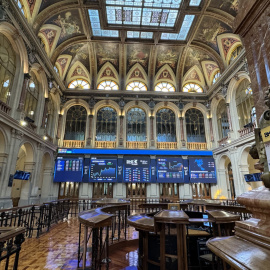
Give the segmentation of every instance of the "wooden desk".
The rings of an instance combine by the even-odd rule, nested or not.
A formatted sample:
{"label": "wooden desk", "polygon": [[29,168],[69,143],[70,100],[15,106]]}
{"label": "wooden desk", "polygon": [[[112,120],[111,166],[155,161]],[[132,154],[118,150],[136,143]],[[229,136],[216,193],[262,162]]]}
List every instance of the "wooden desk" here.
{"label": "wooden desk", "polygon": [[188,229],[187,231],[187,235],[190,236],[210,236],[210,233],[206,232],[207,231],[200,230]]}

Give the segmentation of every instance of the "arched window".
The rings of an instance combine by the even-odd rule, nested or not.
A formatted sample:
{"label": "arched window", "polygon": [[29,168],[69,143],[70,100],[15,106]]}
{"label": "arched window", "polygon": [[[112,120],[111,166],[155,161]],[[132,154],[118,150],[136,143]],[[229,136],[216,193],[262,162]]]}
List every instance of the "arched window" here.
{"label": "arched window", "polygon": [[217,71],[216,72],[213,79],[212,84],[215,84],[218,79],[221,75],[219,70]]}
{"label": "arched window", "polygon": [[254,106],[254,102],[252,93],[253,93],[248,81],[244,79],[240,84],[236,92],[236,104],[240,129],[244,128],[245,125],[249,124],[253,124],[252,114],[252,110]]}
{"label": "arched window", "polygon": [[69,89],[90,89],[90,85],[86,80],[82,79],[75,79],[77,80],[73,80],[68,86]]}
{"label": "arched window", "polygon": [[78,105],[75,105],[70,108],[67,113],[66,118],[66,122],[65,135],[64,140],[79,140],[83,141],[85,138],[85,133],[87,117],[87,113],[86,109],[82,106]]}
{"label": "arched window", "polygon": [[220,140],[223,138],[227,137],[228,133],[230,129],[229,128],[229,122],[227,112],[227,108],[226,104],[224,100],[223,100],[219,102],[217,109],[217,116],[218,128],[219,138]]}
{"label": "arched window", "polygon": [[131,82],[127,85],[126,90],[133,91],[147,91],[147,88],[145,84],[141,82],[137,81],[132,81],[134,82]]}
{"label": "arched window", "polygon": [[155,87],[155,91],[168,92],[175,92],[175,87],[171,84],[167,82],[162,82],[158,83]]}
{"label": "arched window", "polygon": [[96,141],[116,141],[117,121],[117,114],[116,110],[110,107],[104,107],[99,110],[97,114],[96,131]]}
{"label": "arched window", "polygon": [[186,124],[187,140],[189,142],[206,142],[205,135],[204,122],[204,118],[202,112],[197,109],[192,108],[192,109],[187,110],[185,117]]}
{"label": "arched window", "polygon": [[119,87],[114,81],[108,80],[104,81],[103,81],[98,85],[97,89],[102,90],[119,90]]}
{"label": "arched window", "polygon": [[55,66],[54,65],[54,69],[57,74],[59,74],[59,71],[57,67]]}
{"label": "arched window", "polygon": [[133,108],[129,110],[127,114],[127,125],[126,123],[127,129],[127,141],[146,141],[146,115],[145,111],[139,108]]}
{"label": "arched window", "polygon": [[173,111],[167,108],[163,108],[158,111],[156,115],[156,120],[157,138],[157,142],[176,142],[176,128],[175,115]]}
{"label": "arched window", "polygon": [[251,122],[252,122],[254,126],[257,126],[256,109],[254,105],[251,110]]}
{"label": "arched window", "polygon": [[203,89],[197,84],[193,83],[189,83],[185,85],[184,84],[183,91],[184,92],[188,92],[199,93],[203,93]]}
{"label": "arched window", "polygon": [[16,67],[15,64],[16,56],[14,51],[10,42],[4,35],[0,33],[0,100],[5,103],[8,104],[11,93],[11,90],[15,74]]}
{"label": "arched window", "polygon": [[34,121],[35,120],[35,116],[37,111],[37,107],[39,98],[39,83],[35,74],[32,71],[31,76],[27,90],[26,97],[24,105],[24,110],[26,117],[27,117]]}
{"label": "arched window", "polygon": [[232,52],[230,56],[229,64],[231,64],[238,56],[242,50],[243,48],[240,44],[239,46],[235,48]]}

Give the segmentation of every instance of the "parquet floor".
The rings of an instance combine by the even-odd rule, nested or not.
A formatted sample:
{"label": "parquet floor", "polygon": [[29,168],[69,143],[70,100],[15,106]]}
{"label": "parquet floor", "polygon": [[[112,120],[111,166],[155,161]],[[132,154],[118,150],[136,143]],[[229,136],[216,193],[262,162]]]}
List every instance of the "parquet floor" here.
{"label": "parquet floor", "polygon": [[[18,270],[44,270],[42,269],[55,270],[62,269],[69,270],[73,270],[77,269],[78,235],[79,237],[79,223],[76,217],[54,226],[49,233],[45,233],[38,238],[26,239],[22,246],[22,249],[20,253],[19,265]],[[110,258],[112,261],[110,264],[110,270],[136,270],[138,261],[138,253],[137,251],[138,247],[135,243],[126,247],[116,249],[110,252]],[[138,238],[138,234],[132,227],[128,229],[127,239],[134,239]],[[89,262],[91,254],[88,254],[87,259],[88,265],[91,263]],[[0,266],[1,270],[5,269],[3,261]],[[12,262],[8,270],[12,270]],[[101,268],[105,270],[105,267]]]}

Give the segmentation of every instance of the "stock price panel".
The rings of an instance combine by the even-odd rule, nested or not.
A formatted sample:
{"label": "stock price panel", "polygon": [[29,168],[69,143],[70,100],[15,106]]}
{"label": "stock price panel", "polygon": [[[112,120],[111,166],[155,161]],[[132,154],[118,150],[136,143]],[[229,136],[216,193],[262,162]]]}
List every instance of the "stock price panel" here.
{"label": "stock price panel", "polygon": [[91,158],[90,169],[90,180],[94,182],[116,182],[117,178],[117,172],[116,174],[117,166],[117,159],[109,158],[101,158],[93,157]]}
{"label": "stock price panel", "polygon": [[146,157],[125,157],[124,160],[124,182],[150,182],[150,158]]}
{"label": "stock price panel", "polygon": [[166,158],[157,158],[157,182],[162,183],[184,183],[184,167],[182,158],[173,157],[170,157]]}
{"label": "stock price panel", "polygon": [[80,182],[82,181],[83,167],[83,157],[74,157],[70,158],[66,157],[57,157],[55,165],[54,180],[54,182]]}
{"label": "stock price panel", "polygon": [[190,180],[191,183],[217,183],[216,177],[215,162],[213,158],[204,158],[199,157],[195,158],[189,158],[189,162]]}

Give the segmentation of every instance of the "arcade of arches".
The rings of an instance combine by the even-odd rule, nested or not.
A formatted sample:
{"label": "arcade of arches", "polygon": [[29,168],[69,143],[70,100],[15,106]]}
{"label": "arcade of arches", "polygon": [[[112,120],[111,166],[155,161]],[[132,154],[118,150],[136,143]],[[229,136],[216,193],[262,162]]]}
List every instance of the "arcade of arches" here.
{"label": "arcade of arches", "polygon": [[[146,18],[141,17],[141,23],[127,21],[108,17],[95,1],[54,1],[44,1],[10,0],[8,5],[1,7],[4,15],[0,22],[0,207],[6,207],[29,204],[63,198],[133,198],[190,199],[194,198],[233,199],[244,192],[263,184],[259,182],[253,185],[245,183],[244,175],[258,173],[254,166],[257,161],[251,158],[249,150],[255,140],[254,132],[263,106],[258,106],[258,90],[248,67],[253,64],[247,58],[246,49],[240,36],[234,33],[232,23],[238,12],[238,1],[182,0],[179,5],[177,18],[172,18],[164,23],[145,22]],[[164,151],[170,156],[174,153],[185,161],[196,154],[202,156],[207,152],[215,161],[217,183],[204,181],[195,183],[171,181],[127,182],[122,181],[104,182],[75,181],[67,179],[58,182],[54,181],[55,159],[60,156],[59,149],[88,149],[88,153],[82,157],[89,160],[94,156],[90,152],[99,153],[99,158],[110,158],[109,149],[116,160],[125,159],[124,151],[142,150],[151,162],[159,157],[154,151]],[[29,180],[20,180],[13,177],[16,171],[30,172]],[[100,18],[106,18],[104,22],[95,24]],[[133,29],[127,30],[130,23]],[[152,174],[157,172],[151,167]]]}

